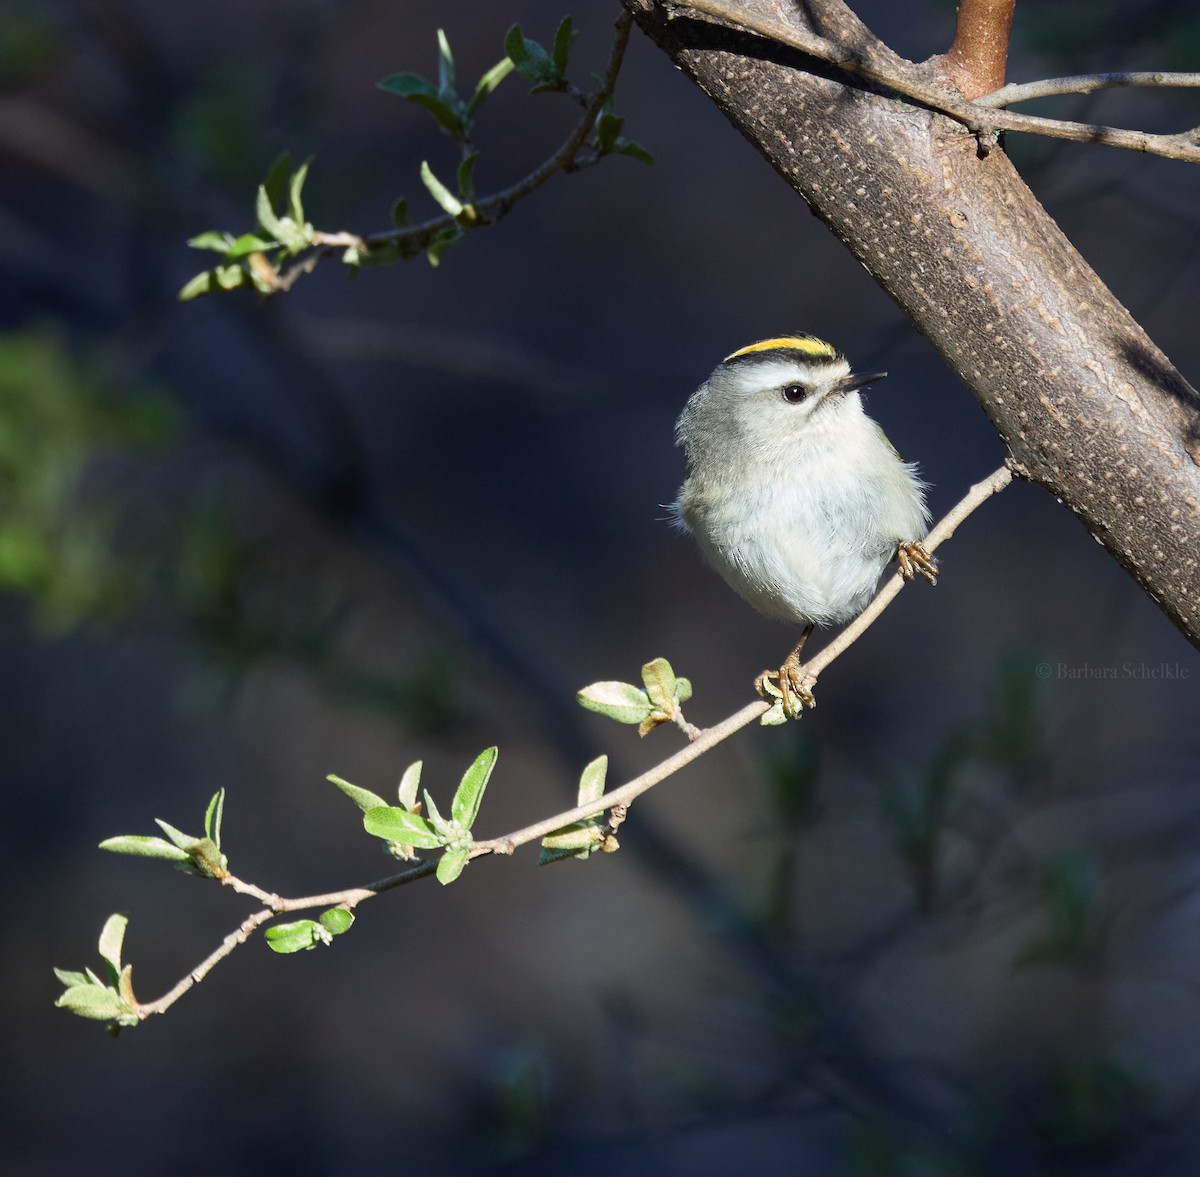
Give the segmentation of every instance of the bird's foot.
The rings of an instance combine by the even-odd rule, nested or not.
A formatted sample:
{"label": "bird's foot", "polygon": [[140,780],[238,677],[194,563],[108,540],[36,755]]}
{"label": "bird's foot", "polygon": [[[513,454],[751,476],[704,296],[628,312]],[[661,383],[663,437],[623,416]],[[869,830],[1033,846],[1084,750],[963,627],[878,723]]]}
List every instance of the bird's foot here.
{"label": "bird's foot", "polygon": [[756,677],[754,685],[759,695],[768,700],[777,699],[782,701],[784,712],[788,718],[799,718],[804,709],[815,708],[816,702],[813,692],[817,678],[805,672],[796,650],[792,653],[778,670],[765,670]]}
{"label": "bird's foot", "polygon": [[936,561],[920,542],[905,542],[898,545],[897,556],[900,574],[905,581],[912,581],[918,572],[930,585],[936,585],[939,571]]}

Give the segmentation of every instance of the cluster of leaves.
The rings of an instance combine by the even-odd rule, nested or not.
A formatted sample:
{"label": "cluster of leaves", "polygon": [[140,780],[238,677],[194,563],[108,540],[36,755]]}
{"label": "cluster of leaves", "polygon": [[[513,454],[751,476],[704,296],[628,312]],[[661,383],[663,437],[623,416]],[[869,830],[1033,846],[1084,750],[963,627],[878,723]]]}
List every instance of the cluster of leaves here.
{"label": "cluster of leaves", "polygon": [[[281,156],[257,191],[255,231],[237,235],[222,231],[208,231],[188,240],[191,247],[220,253],[222,263],[193,277],[179,293],[183,301],[205,294],[248,287],[266,295],[289,287],[293,278],[316,263],[322,250],[342,249],[342,260],[354,274],[361,265],[390,264],[424,254],[433,266],[469,230],[490,222],[535,185],[529,180],[484,203],[477,197],[474,175],[479,153],[472,139],[479,110],[504,79],[514,72],[530,83],[532,92],[566,93],[591,112],[595,98],[601,99],[586,133],[574,138],[555,161],[557,168],[581,167],[580,153],[587,153],[586,163],[617,153],[652,164],[650,152],[622,135],[623,120],[613,113],[612,93],[601,90],[589,97],[577,89],[567,77],[570,52],[576,36],[570,16],[560,22],[549,50],[523,34],[518,24],[510,27],[504,41],[505,56],[480,77],[468,95],[460,94],[453,55],[445,32],[439,29],[437,81],[409,72],[394,74],[378,83],[380,89],[423,108],[461,150],[452,186],[437,176],[427,160],[420,163],[419,179],[442,214],[415,226],[410,222],[407,200],[396,200],[392,210],[392,230],[368,236],[320,231],[307,219],[302,198],[308,162],[293,171],[289,157]],[[492,204],[506,206],[489,213]]]}
{"label": "cluster of leaves", "polygon": [[458,878],[470,857],[475,843],[470,831],[477,817],[484,793],[498,757],[498,749],[494,746],[484,750],[464,773],[452,800],[449,817],[443,817],[427,790],[423,791],[425,815],[417,796],[422,768],[421,760],[411,764],[402,776],[399,787],[399,804],[393,807],[377,794],[332,775],[328,778],[364,812],[363,823],[367,832],[384,840],[389,853],[401,860],[414,860],[416,848],[443,850],[436,873],[440,883],[447,884]]}
{"label": "cluster of leaves", "polygon": [[[595,851],[612,853],[619,849],[619,844],[604,814],[600,814],[571,823],[543,838],[538,864],[543,865],[573,857],[584,861]],[[577,793],[577,807],[587,806],[599,801],[605,792],[608,756],[600,756],[588,764],[581,775]]]}
{"label": "cluster of leaves", "polygon": [[617,722],[637,726],[639,735],[644,736],[662,723],[682,721],[682,703],[691,698],[692,688],[689,679],[676,676],[669,662],[661,657],[645,664],[641,671],[644,687],[620,681],[605,681],[592,684],[578,691],[577,700],[585,709],[604,715]]}
{"label": "cluster of leaves", "polygon": [[137,1002],[132,989],[132,964],[122,964],[121,957],[124,936],[128,921],[124,914],[114,914],[106,921],[99,938],[99,953],[106,967],[107,982],[89,968],[83,972],[55,969],[55,974],[65,988],[55,1004],[81,1017],[109,1022],[114,1028],[138,1024]]}
{"label": "cluster of leaves", "polygon": [[221,789],[212,797],[204,817],[204,834],[199,836],[188,835],[161,819],[154,819],[167,838],[150,835],[121,835],[102,841],[100,848],[111,852],[140,857],[161,859],[172,862],[177,869],[198,877],[222,880],[228,876],[228,859],[221,851],[221,827],[223,816],[225,790]]}
{"label": "cluster of leaves", "polygon": [[280,156],[257,191],[256,202],[257,230],[236,236],[222,231],[207,231],[189,239],[188,244],[192,248],[217,252],[224,258],[224,263],[193,277],[180,291],[179,298],[184,300],[219,291],[250,287],[269,295],[277,288],[280,263],[304,252],[313,245],[317,231],[305,216],[302,193],[309,166],[308,160],[293,172],[289,155]]}

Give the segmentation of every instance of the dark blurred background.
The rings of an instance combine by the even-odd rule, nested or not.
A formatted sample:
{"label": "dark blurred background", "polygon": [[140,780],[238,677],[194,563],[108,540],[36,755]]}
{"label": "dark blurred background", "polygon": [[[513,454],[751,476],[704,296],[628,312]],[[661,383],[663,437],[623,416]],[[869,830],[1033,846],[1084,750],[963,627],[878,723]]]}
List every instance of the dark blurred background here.
{"label": "dark blurred background", "polygon": [[[904,456],[920,461],[938,514],[1003,459],[984,415],[853,260],[660,52],[634,32],[616,100],[627,134],[656,155],[556,177],[495,228],[469,236],[442,259],[346,275],[333,260],[266,305],[245,291],[179,304],[175,292],[210,260],[184,246],[203,229],[251,230],[255,188],[281,150],[313,156],[307,212],[320,229],[383,230],[398,195],[429,216],[418,164],[452,173],[457,152],[422,111],[374,87],[397,70],[433,73],[442,26],[468,85],[499,58],[511,22],[545,43],[568,8],[535,0],[504,4],[250,0],[199,6],[131,0],[4,0],[0,5],[0,683],[3,694],[6,1057],[0,1168],[7,1175],[515,1173],[759,1174],[1186,1173],[1200,1163],[1200,859],[1200,658],[1066,511],[1039,489],[1019,484],[982,509],[942,552],[943,582],[914,588],[822,679],[819,710],[785,729],[747,730],[636,804],[616,855],[535,870],[533,853],[473,864],[453,888],[425,882],[364,905],[354,930],[329,949],[280,958],[255,939],[168,1013],[117,1039],[54,1008],[53,967],[99,967],[94,942],[109,912],[130,913],[126,950],[141,999],[167,990],[251,910],[250,902],[167,869],[94,849],[108,835],[152,832],[155,816],[194,832],[212,792],[227,788],[225,847],[239,876],[291,896],[366,882],[390,867],[326,772],[387,795],[413,759],[440,800],[483,746],[501,749],[477,832],[491,837],[569,805],[585,761],[606,750],[614,785],[680,746],[673,729],[638,736],[574,706],[574,690],[665,654],[696,688],[688,718],[709,725],[749,699],[752,675],[787,652],[795,635],[752,614],[663,521],[683,469],[671,426],[687,395],[725,353],[766,334],[804,329],[835,341],[858,367],[890,370],[869,403]],[[1009,150],[1073,241],[1187,376],[1199,370],[1197,175],[1188,165],[1064,143],[1010,140]],[[1023,3],[1017,9],[1010,79],[1132,68],[1200,69],[1200,22],[1188,3]],[[574,121],[572,104],[512,77],[482,111],[476,181],[484,194],[515,181],[553,151]],[[1186,93],[1109,93],[1030,109],[1157,131],[1200,122]],[[854,6],[900,53],[920,59],[948,46],[953,4]],[[616,4],[577,9],[576,81],[604,68]]]}

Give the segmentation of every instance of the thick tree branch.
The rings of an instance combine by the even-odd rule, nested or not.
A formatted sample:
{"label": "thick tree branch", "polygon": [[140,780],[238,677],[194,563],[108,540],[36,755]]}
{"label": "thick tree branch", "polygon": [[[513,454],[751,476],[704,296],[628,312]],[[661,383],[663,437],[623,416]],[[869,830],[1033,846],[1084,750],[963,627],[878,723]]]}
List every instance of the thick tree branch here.
{"label": "thick tree branch", "polygon": [[640,7],[677,18],[700,13],[759,36],[776,45],[798,50],[955,119],[985,143],[999,131],[1021,132],[1137,151],[1186,162],[1200,162],[1200,128],[1174,134],[1159,134],[1041,117],[994,109],[992,103],[969,101],[961,96],[948,73],[944,56],[919,65],[900,58],[870,34],[844,5],[827,1],[806,6],[827,14],[845,15],[842,41],[818,35],[811,30],[780,22],[779,16],[764,15],[760,5],[733,0],[671,0],[658,6],[651,0],[639,0]]}
{"label": "thick tree branch", "polygon": [[964,97],[970,100],[999,89],[1004,83],[1010,32],[1015,0],[960,0],[955,38],[944,59],[946,71]]}
{"label": "thick tree branch", "polygon": [[[860,76],[891,75],[919,86],[923,68],[898,58],[836,0],[746,0],[736,8],[736,22],[758,36],[678,17],[682,7],[649,0],[623,0],[645,30],[710,97],[836,234],[929,339],[982,404],[1013,455],[1014,470],[1045,487],[1071,509],[1195,645],[1200,646],[1200,398],[1078,254],[999,149],[981,158],[974,136],[930,110],[871,92],[784,49],[814,35],[835,47],[829,59],[852,60]],[[717,0],[696,0],[707,11]]]}

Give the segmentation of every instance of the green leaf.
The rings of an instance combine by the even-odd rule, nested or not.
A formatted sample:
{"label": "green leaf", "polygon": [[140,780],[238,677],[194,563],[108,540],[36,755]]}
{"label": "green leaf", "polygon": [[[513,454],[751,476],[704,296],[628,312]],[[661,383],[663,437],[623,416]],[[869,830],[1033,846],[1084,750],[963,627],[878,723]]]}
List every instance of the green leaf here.
{"label": "green leaf", "polygon": [[606,112],[600,114],[596,123],[596,138],[599,151],[603,154],[613,150],[617,142],[625,119]]}
{"label": "green leaf", "polygon": [[66,987],[91,984],[86,974],[77,971],[54,968],[53,970],[57,979]]}
{"label": "green leaf", "polygon": [[325,942],[329,933],[319,934],[324,930],[314,920],[306,919],[289,923],[273,925],[265,930],[265,938],[268,945],[273,951],[282,954],[288,954],[316,947],[318,943]]}
{"label": "green leaf", "polygon": [[385,94],[394,94],[398,98],[413,98],[419,95],[428,98],[435,98],[439,95],[437,88],[430,80],[421,77],[419,73],[395,73],[390,77],[376,83],[376,90],[383,90]]}
{"label": "green leaf", "polygon": [[319,917],[320,924],[333,935],[343,934],[352,926],[355,917],[352,912],[343,907],[335,907],[326,910]]}
{"label": "green leaf", "polygon": [[447,850],[440,859],[436,871],[436,875],[440,883],[447,885],[459,877],[469,858],[469,850],[463,848]]}
{"label": "green leaf", "polygon": [[270,197],[265,185],[260,185],[257,191],[256,200],[256,215],[260,226],[274,239],[283,240],[288,236],[288,232],[279,217],[275,214]]}
{"label": "green leaf", "polygon": [[543,846],[539,854],[536,865],[541,866],[574,858],[583,859],[590,856],[590,849],[579,851],[567,849],[554,850]]}
{"label": "green leaf", "polygon": [[398,792],[399,800],[402,807],[408,810],[413,810],[417,803],[417,796],[423,764],[422,760],[418,760],[406,768],[399,783]]}
{"label": "green leaf", "polygon": [[566,75],[570,51],[578,33],[573,29],[573,22],[571,16],[565,16],[561,21],[557,29],[551,54],[553,67],[560,78]]}
{"label": "green leaf", "polygon": [[95,1020],[108,1021],[127,1019],[136,1020],[136,1013],[119,995],[115,989],[88,984],[70,987],[57,998],[55,1005],[79,1016]]}
{"label": "green leaf", "polygon": [[479,155],[478,151],[473,151],[464,157],[460,163],[456,175],[456,181],[460,196],[467,206],[472,204],[476,199],[473,175],[474,168]]}
{"label": "green leaf", "polygon": [[473,117],[483,103],[498,86],[514,69],[514,63],[507,55],[481,77],[466,108],[467,115]]}
{"label": "green leaf", "polygon": [[187,245],[192,248],[210,250],[225,254],[234,246],[235,240],[230,233],[219,231],[207,231],[187,240]]}
{"label": "green leaf", "polygon": [[409,226],[410,222],[408,212],[407,200],[401,197],[393,204],[391,212],[391,220],[394,226],[398,228],[405,228]]}
{"label": "green leaf", "polygon": [[244,286],[255,285],[254,279],[247,269],[241,263],[217,267],[195,276],[180,291],[177,297],[181,301],[187,301],[201,295],[214,293],[223,290],[233,290]]}
{"label": "green leaf", "polygon": [[191,279],[179,290],[176,298],[180,301],[189,301],[197,297],[207,294],[212,293],[214,289],[213,276],[209,270],[196,275]]}
{"label": "green leaf", "polygon": [[201,839],[186,834],[161,819],[155,819],[155,823],[161,828],[175,846],[190,853],[199,843]]}
{"label": "green leaf", "polygon": [[106,839],[99,844],[99,848],[111,852],[142,857],[163,859],[177,863],[190,862],[190,854],[158,836],[126,835]]}
{"label": "green leaf", "polygon": [[651,714],[652,708],[646,692],[631,684],[617,681],[606,681],[592,684],[577,692],[577,700],[582,707],[606,716],[620,723],[629,724],[640,724]]}
{"label": "green leaf", "polygon": [[217,287],[224,290],[231,290],[253,284],[253,277],[243,265],[230,265],[218,267],[212,271]]}
{"label": "green leaf", "polygon": [[555,851],[565,851],[575,854],[580,850],[589,848],[600,841],[600,826],[595,819],[588,819],[564,827],[544,837],[541,844],[545,849]]}
{"label": "green leaf", "polygon": [[637,160],[652,167],[655,163],[654,155],[646,148],[634,141],[619,138],[612,149],[612,153],[623,155]]}
{"label": "green leaf", "polygon": [[356,786],[333,774],[329,774],[326,778],[355,803],[364,813],[376,808],[386,808],[388,804],[384,798],[367,789]]}
{"label": "green leaf", "polygon": [[433,799],[428,790],[423,790],[424,803],[428,814],[428,820],[431,825],[443,838],[443,843],[450,831],[450,824],[440,813]]}
{"label": "green leaf", "polygon": [[456,78],[454,61],[448,40],[443,29],[439,28],[437,32],[437,39],[439,51],[439,61],[438,90],[441,95],[456,95]]}
{"label": "green leaf", "polygon": [[216,849],[220,850],[221,829],[225,791],[223,787],[212,798],[206,812],[204,824],[206,835]]}
{"label": "green leaf", "polygon": [[427,161],[423,161],[420,167],[420,177],[426,188],[434,199],[444,211],[453,217],[458,217],[463,211],[463,203],[441,183],[434,174]]}
{"label": "green leaf", "polygon": [[498,757],[498,748],[494,746],[483,751],[464,774],[452,801],[451,810],[452,818],[468,831],[471,827],[478,813],[484,792]]}
{"label": "green leaf", "polygon": [[387,78],[377,84],[378,88],[412,102],[428,111],[443,129],[457,139],[462,139],[465,133],[465,126],[457,102],[452,106],[448,101],[429,81],[418,75],[403,72]]}
{"label": "green leaf", "polygon": [[181,289],[177,297],[181,301],[187,301],[202,295],[214,293],[223,290],[230,290],[253,284],[250,274],[240,265],[219,266],[195,276]]}
{"label": "green leaf", "polygon": [[459,114],[441,98],[436,95],[428,96],[421,93],[410,95],[410,100],[428,111],[435,119],[442,128],[454,138],[460,140],[465,136],[465,127]]}
{"label": "green leaf", "polygon": [[651,704],[657,709],[668,713],[674,710],[676,699],[677,681],[670,663],[664,658],[659,657],[643,665],[641,673],[647,696]]}
{"label": "green leaf", "polygon": [[132,964],[125,964],[120,972],[117,983],[118,992],[122,999],[131,1009],[136,1007],[136,1000],[134,996],[132,985]]}
{"label": "green leaf", "polygon": [[99,954],[109,966],[112,971],[111,979],[115,982],[122,970],[121,955],[124,936],[128,922],[128,916],[118,913],[110,916],[103,926],[99,939]]}
{"label": "green leaf", "polygon": [[456,223],[439,232],[434,237],[426,248],[426,252],[430,265],[434,267],[438,266],[442,257],[449,248],[464,237],[464,231],[460,225]]}
{"label": "green leaf", "polygon": [[396,807],[382,806],[367,811],[364,816],[364,828],[372,835],[389,841],[417,847],[430,849],[440,847],[445,840],[427,818]]}
{"label": "green leaf", "polygon": [[504,46],[509,58],[520,75],[536,86],[547,88],[562,84],[562,80],[550,55],[540,44],[523,36],[519,24],[514,24],[507,33]]}
{"label": "green leaf", "polygon": [[404,98],[409,99],[419,94],[428,97],[437,98],[437,89],[426,79],[422,76],[410,73],[400,73],[388,77],[377,83],[377,88],[386,92]]}
{"label": "green leaf", "polygon": [[[284,198],[290,211],[284,218],[275,213],[275,204],[266,185],[260,185],[256,197],[256,214],[259,224],[274,240],[294,253],[298,253],[309,244],[311,229],[304,221],[300,201],[300,192],[309,166],[307,162],[287,180],[287,188]],[[301,215],[297,216],[292,215],[298,208]]]}
{"label": "green leaf", "polygon": [[297,225],[303,225],[305,221],[302,199],[302,191],[311,162],[311,158],[303,163],[291,177],[288,188],[288,204],[290,216]]}
{"label": "green leaf", "polygon": [[577,798],[577,804],[582,806],[598,800],[604,794],[606,777],[608,766],[608,758],[605,754],[591,761],[581,773]]}
{"label": "green leaf", "polygon": [[280,154],[273,163],[262,185],[266,193],[268,201],[272,208],[283,208],[287,199],[292,170],[291,166],[290,153],[285,151]]}
{"label": "green leaf", "polygon": [[232,260],[257,252],[278,248],[280,242],[264,238],[251,233],[247,233],[242,235],[233,242],[227,253],[227,257]]}

